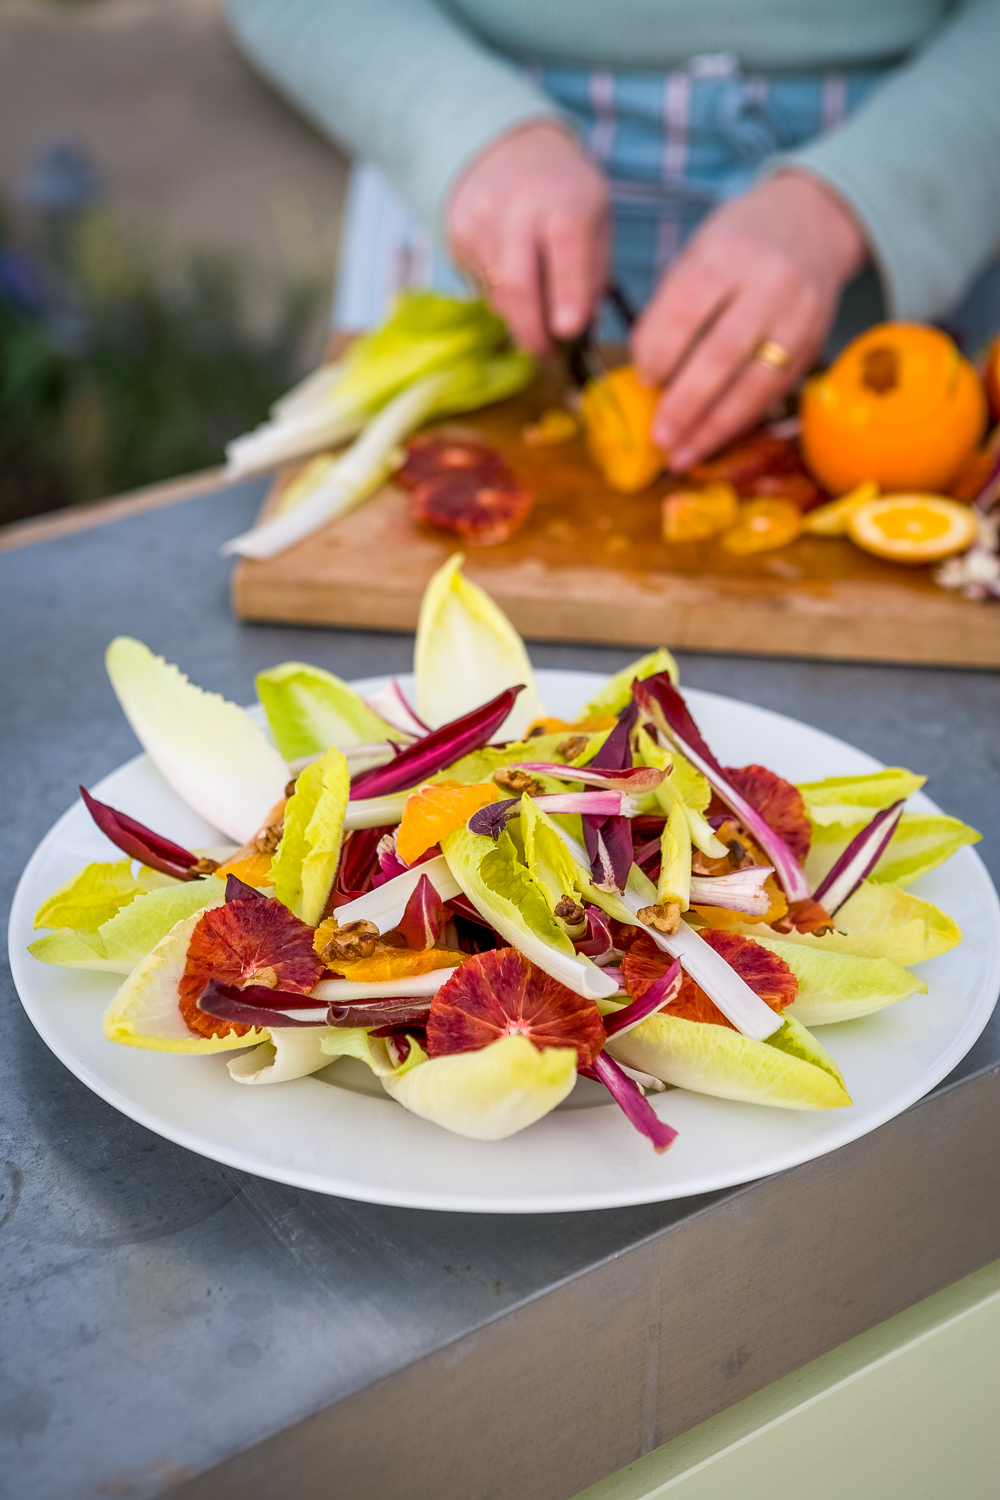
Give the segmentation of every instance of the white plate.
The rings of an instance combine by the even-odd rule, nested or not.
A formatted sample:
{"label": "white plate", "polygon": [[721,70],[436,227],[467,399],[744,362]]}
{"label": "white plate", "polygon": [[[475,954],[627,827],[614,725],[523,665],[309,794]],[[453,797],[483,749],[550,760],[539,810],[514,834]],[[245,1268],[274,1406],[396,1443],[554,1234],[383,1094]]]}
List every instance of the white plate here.
{"label": "white plate", "polygon": [[[44,966],[27,954],[33,912],[49,893],[89,860],[112,858],[111,848],[78,801],[54,826],[30,859],[14,898],[10,927],[10,964],[26,1012],[46,1044],[84,1084],[132,1119],[187,1148],[245,1171],[308,1189],[389,1205],[481,1212],[540,1212],[607,1208],[700,1194],[774,1173],[835,1149],[894,1117],[943,1079],[972,1046],[990,1017],[1000,981],[1000,904],[984,865],[969,847],[913,887],[946,909],[964,928],[960,947],[919,967],[929,991],[867,1018],[821,1029],[821,1041],[840,1064],[855,1104],[827,1113],[793,1112],[719,1100],[675,1090],[654,1098],[654,1108],[680,1132],[670,1151],[658,1157],[598,1085],[582,1079],[561,1108],[518,1136],[495,1144],[469,1141],[413,1116],[385,1096],[360,1062],[336,1061],[321,1075],[273,1087],[247,1087],[231,1081],[221,1056],[189,1058],[111,1045],[101,1034],[100,1016],[120,981],[113,976]],[[777,714],[713,694],[687,690],[693,714],[723,764],[765,763],[794,782],[878,769],[877,761],[832,736]],[[96,794],[185,845],[209,845],[219,837],[171,791],[142,754],[100,782]],[[591,672],[539,671],[539,684],[549,711],[570,718],[604,680]],[[936,810],[922,795],[912,805]]]}

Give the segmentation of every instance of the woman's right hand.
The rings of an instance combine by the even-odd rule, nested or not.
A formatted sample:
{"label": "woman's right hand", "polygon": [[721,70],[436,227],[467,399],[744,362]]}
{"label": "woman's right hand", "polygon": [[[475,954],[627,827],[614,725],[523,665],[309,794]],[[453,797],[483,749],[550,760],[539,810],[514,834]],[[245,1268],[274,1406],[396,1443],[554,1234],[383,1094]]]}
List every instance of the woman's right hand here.
{"label": "woman's right hand", "polygon": [[447,212],[447,229],[451,258],[477,281],[499,315],[505,319],[516,342],[540,354],[550,347],[551,336],[570,339],[589,323],[607,281],[609,226],[608,193],[604,177],[566,128],[541,120],[513,130],[480,153],[460,177],[451,194]]}

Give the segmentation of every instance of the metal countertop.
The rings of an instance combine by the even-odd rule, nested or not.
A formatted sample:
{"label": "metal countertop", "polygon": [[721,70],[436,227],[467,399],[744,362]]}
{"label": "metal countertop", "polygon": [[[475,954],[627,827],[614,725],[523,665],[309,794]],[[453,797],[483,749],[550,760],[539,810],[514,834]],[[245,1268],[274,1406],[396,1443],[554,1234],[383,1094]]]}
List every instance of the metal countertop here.
{"label": "metal countertop", "polygon": [[[4,965],[0,1108],[7,1178],[0,1188],[0,1495],[15,1500],[260,1500],[410,1496],[412,1500],[562,1500],[683,1430],[1000,1254],[1000,1027],[996,1018],[961,1067],[924,1102],[854,1145],[761,1183],[684,1202],[596,1213],[505,1217],[417,1212],[352,1203],[257,1180],[193,1155],[131,1123],[85,1089],[47,1051],[24,1017]],[[248,702],[255,670],[295,656],[351,677],[411,667],[410,637],[239,624],[232,617],[219,543],[251,521],[264,486],[257,482],[0,554],[0,764],[3,768],[2,894],[5,905],[35,844],[76,795],[136,751],[103,671],[104,645],[117,632],[136,634],[207,687]],[[753,701],[829,730],[883,759],[929,772],[929,793],[984,831],[983,859],[1000,876],[1000,694],[995,674],[686,655],[683,681]],[[533,646],[536,664],[614,670],[635,654],[619,649]]]}

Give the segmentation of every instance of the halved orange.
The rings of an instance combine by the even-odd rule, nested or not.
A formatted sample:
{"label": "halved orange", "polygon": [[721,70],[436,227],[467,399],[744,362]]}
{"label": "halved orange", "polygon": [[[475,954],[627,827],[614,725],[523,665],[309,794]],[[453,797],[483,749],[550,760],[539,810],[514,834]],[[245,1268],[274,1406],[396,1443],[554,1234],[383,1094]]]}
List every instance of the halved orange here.
{"label": "halved orange", "polygon": [[451,781],[422,786],[408,797],[398,832],[396,846],[399,858],[410,865],[422,854],[439,842],[445,834],[464,825],[472,815],[482,807],[497,800],[502,794],[495,784],[464,784]]}
{"label": "halved orange", "polygon": [[937,495],[916,493],[891,495],[870,501],[853,512],[848,520],[848,535],[858,546],[878,556],[901,563],[920,564],[935,562],[969,547],[976,539],[978,532],[977,516],[970,506]]}
{"label": "halved orange", "polygon": [[783,547],[795,540],[802,530],[803,520],[799,507],[790,501],[778,499],[758,499],[741,505],[736,525],[724,533],[721,539],[722,548],[733,555],[746,556]]}

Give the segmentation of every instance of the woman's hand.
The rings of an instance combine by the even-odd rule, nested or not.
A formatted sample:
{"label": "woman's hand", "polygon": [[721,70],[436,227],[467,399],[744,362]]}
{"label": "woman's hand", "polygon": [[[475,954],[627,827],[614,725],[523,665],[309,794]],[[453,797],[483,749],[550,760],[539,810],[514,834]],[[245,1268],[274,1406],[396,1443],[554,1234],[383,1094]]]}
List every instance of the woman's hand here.
{"label": "woman's hand", "polygon": [[539,120],[512,131],[483,151],[464,172],[452,192],[447,214],[449,248],[456,263],[472,275],[511,330],[517,342],[541,354],[550,346],[550,335],[571,338],[587,325],[607,279],[608,198],[605,180],[567,129]]}
{"label": "woman's hand", "polygon": [[[641,377],[649,384],[668,385],[653,419],[653,438],[669,455],[673,470],[683,471],[754,422],[809,368],[831,328],[842,289],[864,265],[868,251],[861,231],[848,208],[834,192],[806,173],[789,169],[712,213],[662,280],[632,334],[632,354]],[[787,353],[788,360],[777,369],[754,356],[765,341]]]}

